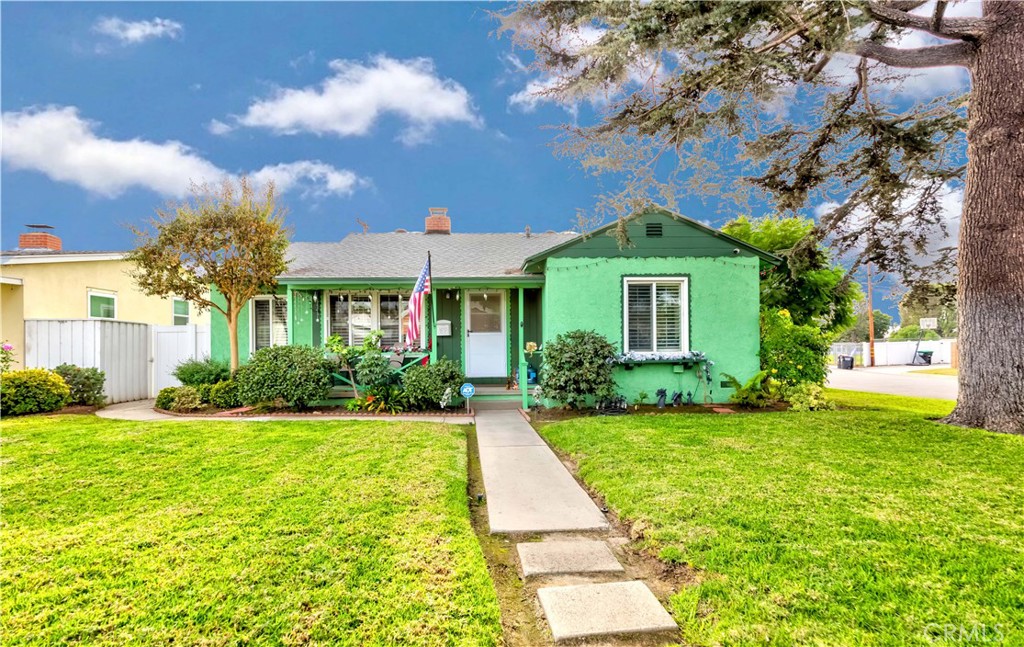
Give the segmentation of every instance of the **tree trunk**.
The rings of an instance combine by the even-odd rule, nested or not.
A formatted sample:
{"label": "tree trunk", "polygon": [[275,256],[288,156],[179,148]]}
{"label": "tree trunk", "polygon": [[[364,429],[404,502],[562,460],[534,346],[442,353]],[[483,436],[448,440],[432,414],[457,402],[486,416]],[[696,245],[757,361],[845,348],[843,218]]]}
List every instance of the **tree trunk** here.
{"label": "tree trunk", "polygon": [[229,306],[226,318],[228,330],[230,351],[230,367],[232,374],[238,369],[239,365],[238,333],[237,329],[238,321],[238,311]]}
{"label": "tree trunk", "polygon": [[1024,433],[1024,3],[1011,1],[985,2],[985,15],[998,19],[994,30],[981,41],[973,64],[968,133],[968,168],[959,239],[958,280],[960,380],[957,407],[945,421],[955,424],[1011,433]]}

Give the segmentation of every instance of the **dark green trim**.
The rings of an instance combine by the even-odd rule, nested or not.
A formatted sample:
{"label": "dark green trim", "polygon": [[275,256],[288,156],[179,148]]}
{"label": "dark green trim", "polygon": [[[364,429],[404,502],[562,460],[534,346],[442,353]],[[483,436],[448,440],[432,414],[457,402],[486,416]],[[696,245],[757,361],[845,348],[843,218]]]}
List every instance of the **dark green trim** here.
{"label": "dark green trim", "polygon": [[[690,218],[664,209],[657,208],[634,214],[625,219],[629,222],[649,215],[661,215],[669,217],[712,237],[724,240],[772,265],[778,265],[783,261],[779,257]],[[553,255],[564,250],[580,244],[598,235],[605,235],[619,224],[616,220],[585,235],[582,235],[527,258],[522,267],[523,272],[535,272],[540,269],[536,265]]]}

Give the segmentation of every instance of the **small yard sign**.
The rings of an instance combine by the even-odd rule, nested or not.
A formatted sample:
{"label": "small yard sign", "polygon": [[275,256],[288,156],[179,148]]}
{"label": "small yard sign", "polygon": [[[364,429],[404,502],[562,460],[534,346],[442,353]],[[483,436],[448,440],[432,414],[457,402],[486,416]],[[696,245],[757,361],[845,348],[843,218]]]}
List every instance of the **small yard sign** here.
{"label": "small yard sign", "polygon": [[469,383],[464,383],[460,388],[460,393],[464,398],[469,399],[475,395],[475,388],[473,384]]}
{"label": "small yard sign", "polygon": [[938,319],[934,317],[927,318],[919,318],[919,327],[923,330],[934,330],[938,328]]}

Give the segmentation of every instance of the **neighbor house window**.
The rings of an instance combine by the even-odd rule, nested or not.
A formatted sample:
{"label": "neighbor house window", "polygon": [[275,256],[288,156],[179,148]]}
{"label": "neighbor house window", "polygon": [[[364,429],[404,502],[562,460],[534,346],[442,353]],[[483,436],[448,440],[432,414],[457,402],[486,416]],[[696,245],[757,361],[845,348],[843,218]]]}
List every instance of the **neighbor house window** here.
{"label": "neighbor house window", "polygon": [[328,322],[327,326],[329,335],[339,335],[348,345],[361,345],[370,331],[379,330],[383,331],[382,345],[386,347],[401,346],[403,339],[403,331],[402,322],[407,319],[406,309],[408,305],[406,297],[400,294],[374,291],[358,293],[330,293],[327,304]]}
{"label": "neighbor house window", "polygon": [[173,301],[173,325],[189,325],[189,302],[185,300],[175,298]]}
{"label": "neighbor house window", "polygon": [[88,306],[90,318],[101,318],[112,319],[116,318],[117,302],[117,298],[116,293],[94,290],[88,290]]}
{"label": "neighbor house window", "polygon": [[687,303],[688,283],[685,277],[624,278],[624,351],[629,352],[683,352],[688,350],[688,322]]}
{"label": "neighbor house window", "polygon": [[288,344],[288,316],[287,299],[282,296],[255,297],[252,302],[252,349],[257,350],[267,347]]}

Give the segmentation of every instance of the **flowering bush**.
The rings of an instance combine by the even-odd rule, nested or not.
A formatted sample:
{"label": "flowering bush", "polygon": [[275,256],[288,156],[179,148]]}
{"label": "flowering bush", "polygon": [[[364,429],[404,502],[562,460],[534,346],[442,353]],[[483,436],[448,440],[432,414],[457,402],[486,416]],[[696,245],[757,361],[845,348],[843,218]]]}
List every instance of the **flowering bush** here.
{"label": "flowering bush", "polygon": [[820,385],[824,383],[827,373],[827,357],[830,347],[830,338],[817,327],[807,325],[801,326],[795,325],[786,310],[768,311],[761,312],[761,367],[769,372],[771,377],[786,385],[795,385],[807,382]]}
{"label": "flowering bush", "polygon": [[441,405],[446,393],[458,393],[459,388],[465,379],[460,366],[451,360],[442,359],[425,366],[416,366],[408,369],[402,377],[402,382],[405,389],[405,396],[410,406],[420,409],[433,409]]}
{"label": "flowering bush", "polygon": [[834,410],[836,407],[835,403],[827,398],[824,389],[821,385],[806,382],[785,389],[785,399],[791,404],[791,410],[800,412],[826,410]]}
{"label": "flowering bush", "polygon": [[14,362],[14,353],[13,355],[14,346],[8,342],[4,342],[0,348],[0,373],[5,373],[10,371],[10,369]]}
{"label": "flowering bush", "polygon": [[587,398],[607,399],[614,395],[615,384],[612,371],[616,355],[614,346],[603,336],[593,331],[575,330],[557,336],[553,341],[546,343],[542,382],[545,396],[574,408],[584,404]]}
{"label": "flowering bush", "polygon": [[105,373],[94,367],[80,367],[68,364],[62,364],[53,370],[62,377],[70,388],[70,396],[67,404],[93,406],[103,406],[106,401],[103,391],[105,380]]}

